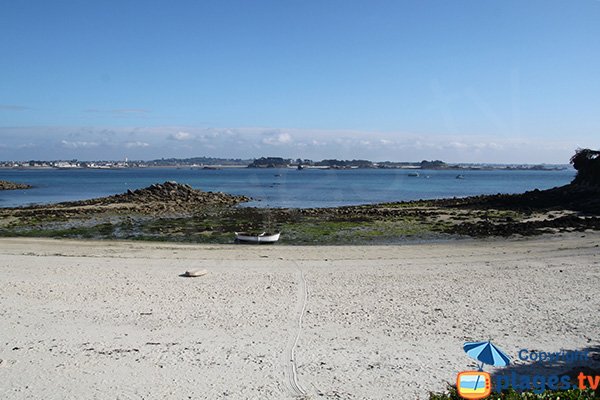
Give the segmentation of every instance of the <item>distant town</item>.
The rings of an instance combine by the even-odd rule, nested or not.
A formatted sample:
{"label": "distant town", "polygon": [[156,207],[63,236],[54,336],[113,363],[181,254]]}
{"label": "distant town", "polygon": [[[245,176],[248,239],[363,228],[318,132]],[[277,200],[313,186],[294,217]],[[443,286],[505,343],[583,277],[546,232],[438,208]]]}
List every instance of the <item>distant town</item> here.
{"label": "distant town", "polygon": [[308,159],[291,159],[279,157],[263,157],[255,159],[234,159],[203,157],[195,157],[185,159],[171,158],[146,161],[133,161],[126,159],[119,161],[90,161],[68,160],[41,161],[37,160],[21,161],[0,161],[0,168],[9,169],[112,169],[135,168],[158,168],[162,167],[204,169],[241,168],[283,168],[306,169],[425,169],[488,170],[501,169],[516,170],[563,170],[569,168],[569,165],[559,164],[497,164],[475,163],[449,163],[439,160],[425,160],[417,162],[395,162],[391,161],[375,162],[367,160],[349,160],[327,159],[319,161],[315,161]]}

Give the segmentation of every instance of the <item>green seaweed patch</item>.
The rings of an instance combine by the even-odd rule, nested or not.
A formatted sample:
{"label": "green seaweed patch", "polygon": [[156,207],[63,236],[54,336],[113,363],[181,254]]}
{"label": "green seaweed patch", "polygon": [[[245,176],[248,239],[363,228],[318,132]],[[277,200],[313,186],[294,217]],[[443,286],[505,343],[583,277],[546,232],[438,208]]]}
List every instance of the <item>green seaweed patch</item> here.
{"label": "green seaweed patch", "polygon": [[375,207],[398,208],[427,208],[436,206],[433,200],[416,200],[415,201],[397,202],[384,203],[376,204]]}
{"label": "green seaweed patch", "polygon": [[81,226],[62,229],[42,228],[23,229],[15,230],[0,230],[0,235],[5,237],[9,236],[14,237],[41,237],[64,238],[106,239],[115,238],[113,234],[113,225],[106,223],[88,227]]}
{"label": "green seaweed patch", "polygon": [[429,222],[422,222],[415,218],[405,218],[401,219],[367,222],[343,221],[316,221],[284,224],[281,228],[282,233],[281,242],[289,244],[347,244],[370,243],[386,243],[402,241],[410,237],[428,236],[444,231]]}

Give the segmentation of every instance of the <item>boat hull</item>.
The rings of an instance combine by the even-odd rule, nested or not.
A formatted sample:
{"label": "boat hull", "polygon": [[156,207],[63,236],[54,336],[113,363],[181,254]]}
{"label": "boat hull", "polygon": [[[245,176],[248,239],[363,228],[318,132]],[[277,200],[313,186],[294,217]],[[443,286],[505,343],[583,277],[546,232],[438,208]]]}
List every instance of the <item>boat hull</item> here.
{"label": "boat hull", "polygon": [[260,235],[252,235],[247,233],[241,232],[235,232],[235,238],[236,242],[244,243],[265,244],[274,243],[278,241],[280,237],[280,233],[268,234],[264,233]]}

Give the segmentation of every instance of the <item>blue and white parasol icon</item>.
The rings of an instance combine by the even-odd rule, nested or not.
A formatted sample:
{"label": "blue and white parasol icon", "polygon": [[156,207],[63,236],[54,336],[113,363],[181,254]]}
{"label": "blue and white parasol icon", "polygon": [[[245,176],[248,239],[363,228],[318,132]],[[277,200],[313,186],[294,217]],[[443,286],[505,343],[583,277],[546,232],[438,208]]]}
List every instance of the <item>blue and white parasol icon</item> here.
{"label": "blue and white parasol icon", "polygon": [[[488,364],[494,366],[506,366],[510,364],[510,357],[489,341],[482,342],[466,342],[463,346],[464,351],[471,357],[481,362],[479,368],[480,372],[483,368],[483,364]],[[480,377],[478,376],[474,387],[477,387]]]}
{"label": "blue and white parasol icon", "polygon": [[495,366],[506,366],[510,364],[510,357],[489,341],[482,342],[468,342],[463,345],[464,350],[468,355],[482,363],[479,369],[481,371],[484,364]]}

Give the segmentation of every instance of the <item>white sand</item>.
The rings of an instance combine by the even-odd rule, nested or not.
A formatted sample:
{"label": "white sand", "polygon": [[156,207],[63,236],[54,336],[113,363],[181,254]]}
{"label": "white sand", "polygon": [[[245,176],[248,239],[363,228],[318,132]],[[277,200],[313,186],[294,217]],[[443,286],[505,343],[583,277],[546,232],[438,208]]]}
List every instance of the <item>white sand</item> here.
{"label": "white sand", "polygon": [[[63,241],[36,239],[0,239],[0,399],[290,399],[306,393],[308,398],[375,399],[425,399],[429,390],[441,390],[461,371],[476,366],[462,350],[463,341],[491,339],[513,357],[521,347],[549,351],[600,346],[600,248],[600,233],[585,233],[524,240],[491,240],[393,246],[303,247],[271,246],[199,246],[146,243]],[[194,279],[178,276],[189,269],[207,269],[209,274]]]}

